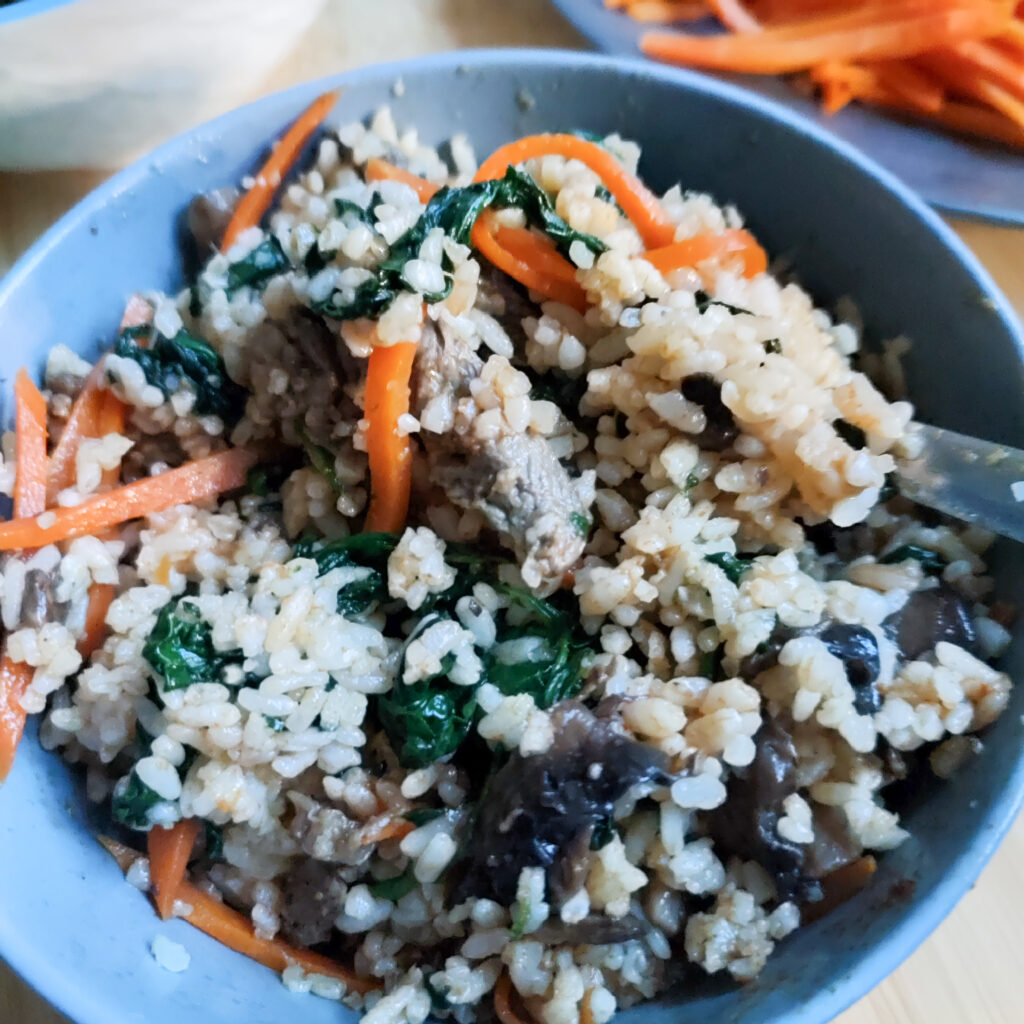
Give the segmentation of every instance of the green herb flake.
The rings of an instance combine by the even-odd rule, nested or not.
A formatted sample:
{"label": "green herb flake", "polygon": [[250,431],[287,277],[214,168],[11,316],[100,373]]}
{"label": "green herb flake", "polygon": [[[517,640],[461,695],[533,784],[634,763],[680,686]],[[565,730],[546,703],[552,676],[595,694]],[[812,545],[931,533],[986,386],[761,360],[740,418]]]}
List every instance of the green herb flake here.
{"label": "green herb flake", "polygon": [[388,900],[392,902],[397,902],[417,887],[418,883],[410,869],[403,874],[393,878],[376,881],[369,885],[369,890],[375,898]]}
{"label": "green herb flake", "polygon": [[946,567],[947,562],[941,555],[934,551],[915,544],[904,544],[879,558],[880,564],[897,564],[909,560],[918,561],[926,572],[940,572]]}
{"label": "green herb flake", "polygon": [[782,346],[781,342],[777,337],[763,342],[763,347],[766,354],[782,354]]}
{"label": "green herb flake", "polygon": [[738,585],[742,576],[752,566],[752,559],[724,552],[718,552],[704,556],[706,561],[722,569],[733,584]]}
{"label": "green herb flake", "polygon": [[599,820],[595,826],[592,833],[590,843],[590,850],[597,851],[603,848],[616,837],[617,832],[612,818],[609,816]]}
{"label": "green herb flake", "polygon": [[329,449],[312,441],[309,436],[301,419],[296,421],[295,425],[308,459],[313,469],[327,481],[335,495],[340,495],[343,490],[335,469],[335,456]]}
{"label": "green herb flake", "polygon": [[684,484],[684,490],[687,494],[701,483],[700,478],[691,472],[687,474]]}
{"label": "green herb flake", "polygon": [[571,524],[576,532],[582,537],[588,537],[592,524],[591,519],[582,513],[574,512],[569,517]]}
{"label": "green herb flake", "polygon": [[527,901],[521,901],[517,899],[512,908],[512,922],[510,930],[510,938],[514,941],[524,938],[523,937],[532,912],[531,904]]}
{"label": "green herb flake", "polygon": [[286,727],[285,718],[280,716],[273,716],[265,714],[262,716],[267,726],[272,732],[277,733],[284,731]]}
{"label": "green herb flake", "polygon": [[245,257],[229,266],[227,273],[226,293],[230,297],[242,287],[260,288],[273,277],[291,268],[291,264],[276,237],[270,236],[248,253]]}

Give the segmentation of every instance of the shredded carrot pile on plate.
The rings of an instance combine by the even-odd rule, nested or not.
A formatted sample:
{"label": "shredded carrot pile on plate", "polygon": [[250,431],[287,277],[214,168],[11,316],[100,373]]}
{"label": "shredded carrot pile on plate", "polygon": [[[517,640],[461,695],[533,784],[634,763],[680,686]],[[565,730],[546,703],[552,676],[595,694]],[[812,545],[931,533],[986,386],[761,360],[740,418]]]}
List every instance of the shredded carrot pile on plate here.
{"label": "shredded carrot pile on plate", "polygon": [[[835,114],[852,102],[864,103],[1006,145],[1024,147],[1024,4],[1013,0],[604,0],[606,7],[622,9],[638,21],[672,26],[673,31],[650,30],[640,42],[646,54],[671,63],[720,71],[769,75],[798,73],[813,84],[827,113]],[[727,31],[714,35],[687,32],[688,24],[714,16]]]}

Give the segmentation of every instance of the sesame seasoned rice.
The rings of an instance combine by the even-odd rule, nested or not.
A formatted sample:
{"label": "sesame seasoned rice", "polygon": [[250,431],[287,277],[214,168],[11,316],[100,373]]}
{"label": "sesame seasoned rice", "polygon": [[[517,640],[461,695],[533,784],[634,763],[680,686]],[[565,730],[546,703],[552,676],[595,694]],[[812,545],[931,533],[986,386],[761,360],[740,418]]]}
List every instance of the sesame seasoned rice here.
{"label": "sesame seasoned rice", "polygon": [[[727,245],[667,269],[589,163],[552,152],[528,158],[466,216],[484,190],[470,139],[451,140],[452,166],[383,108],[367,121],[323,132],[309,163],[283,185],[267,218],[216,249],[238,194],[198,197],[189,213],[201,269],[180,294],[131,296],[121,334],[95,366],[59,344],[50,352],[43,384],[53,471],[66,431],[82,434],[35,524],[43,533],[124,486],[245,449],[246,484],[6,555],[0,574],[4,655],[26,684],[13,698],[22,713],[41,715],[41,741],[78,769],[125,850],[129,884],[156,891],[151,832],[199,821],[187,881],[237,914],[255,939],[286,950],[283,984],[360,1010],[366,1024],[491,1021],[505,984],[522,1014],[542,1024],[606,1024],[616,1011],[684,984],[694,967],[746,983],[821,900],[835,904],[852,867],[862,876],[908,836],[886,790],[913,773],[949,778],[983,748],[984,732],[1008,706],[1012,681],[993,664],[1009,643],[1006,612],[994,613],[983,531],[923,511],[891,489],[892,469],[920,449],[898,359],[906,338],[861,359],[862,326],[818,308],[796,279],[745,265]],[[741,212],[681,183],[651,202],[675,243],[745,237]],[[379,400],[373,363],[406,353],[412,375]],[[589,143],[634,174],[640,149],[615,134]],[[186,970],[190,953],[158,934],[150,953],[168,971]],[[0,492],[15,493],[19,441],[3,435]],[[483,254],[479,231],[527,254],[498,265]],[[408,385],[383,443],[376,417]],[[75,419],[94,394],[115,419]]]}

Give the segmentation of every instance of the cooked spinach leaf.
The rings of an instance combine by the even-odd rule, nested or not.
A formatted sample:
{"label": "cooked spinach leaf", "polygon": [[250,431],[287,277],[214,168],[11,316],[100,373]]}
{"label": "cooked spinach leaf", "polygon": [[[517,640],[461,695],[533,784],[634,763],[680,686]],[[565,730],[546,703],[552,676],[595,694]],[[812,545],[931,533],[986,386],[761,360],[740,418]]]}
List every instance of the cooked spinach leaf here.
{"label": "cooked spinach leaf", "polygon": [[362,614],[373,604],[388,600],[387,579],[387,561],[399,538],[398,534],[369,532],[347,536],[318,547],[311,541],[301,539],[294,549],[294,557],[313,558],[317,563],[319,576],[341,566],[360,566],[369,570],[367,575],[342,587],[338,595],[338,612],[349,617]]}
{"label": "cooked spinach leaf", "polygon": [[717,566],[723,570],[730,581],[737,585],[743,575],[752,565],[752,559],[723,552],[719,552],[705,556],[705,561]]}
{"label": "cooked spinach leaf", "polygon": [[454,685],[440,676],[410,685],[398,682],[390,692],[379,697],[377,706],[381,722],[402,765],[409,768],[423,767],[454,752],[469,733],[477,707],[474,688]]}
{"label": "cooked spinach leaf", "polygon": [[236,423],[245,407],[246,391],[228,377],[223,358],[202,339],[194,336],[183,329],[170,339],[159,334],[151,348],[142,348],[134,341],[141,334],[130,328],[121,333],[113,351],[120,357],[132,359],[140,365],[148,383],[158,388],[169,398],[185,383],[189,384],[196,396],[194,411],[201,415],[218,415],[228,426]]}
{"label": "cooked spinach leaf", "polygon": [[880,564],[896,564],[908,560],[916,560],[926,572],[941,572],[948,563],[939,553],[915,544],[904,544],[879,558]]}
{"label": "cooked spinach leaf", "polygon": [[244,258],[228,266],[226,292],[229,297],[244,286],[259,288],[271,278],[289,269],[292,265],[276,237],[270,236],[253,249]]}
{"label": "cooked spinach leaf", "polygon": [[889,473],[885,476],[883,485],[879,492],[878,503],[885,503],[898,495],[899,491],[896,473],[894,471]]}
{"label": "cooked spinach leaf", "polygon": [[198,682],[219,682],[225,666],[242,661],[241,651],[219,652],[213,646],[211,626],[203,620],[196,605],[185,597],[173,599],[160,610],[154,628],[143,648],[143,656],[157,673],[162,677],[164,690],[184,689]]}
{"label": "cooked spinach leaf", "polygon": [[111,814],[114,821],[134,830],[144,830],[150,826],[149,813],[163,798],[141,780],[133,768],[127,777],[120,780],[114,789],[111,806]]}

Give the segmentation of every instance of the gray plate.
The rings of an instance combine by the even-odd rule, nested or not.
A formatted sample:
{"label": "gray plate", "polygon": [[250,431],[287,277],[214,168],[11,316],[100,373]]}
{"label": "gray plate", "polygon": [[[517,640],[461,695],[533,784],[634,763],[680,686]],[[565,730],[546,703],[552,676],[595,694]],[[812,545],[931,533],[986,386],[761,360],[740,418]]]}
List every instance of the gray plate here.
{"label": "gray plate", "polygon": [[[922,195],[926,201],[946,212],[1007,225],[1024,226],[1024,154],[998,145],[974,141],[852,105],[831,118],[823,113],[817,103],[799,95],[780,79],[756,76],[720,76],[781,103],[811,120],[824,130],[862,150]],[[552,0],[567,19],[596,46],[609,53],[636,57],[642,55],[637,44],[644,31],[656,26],[643,26],[622,12],[606,8],[601,0]]]}

